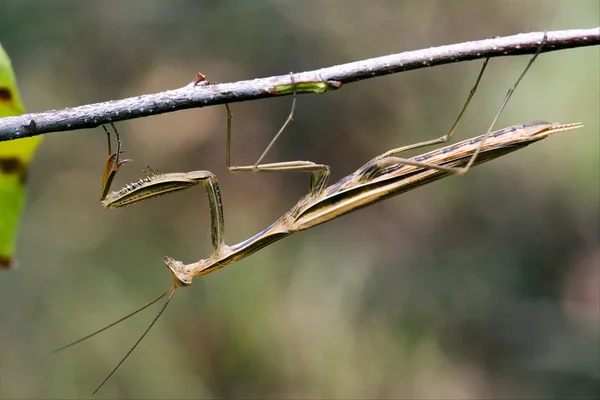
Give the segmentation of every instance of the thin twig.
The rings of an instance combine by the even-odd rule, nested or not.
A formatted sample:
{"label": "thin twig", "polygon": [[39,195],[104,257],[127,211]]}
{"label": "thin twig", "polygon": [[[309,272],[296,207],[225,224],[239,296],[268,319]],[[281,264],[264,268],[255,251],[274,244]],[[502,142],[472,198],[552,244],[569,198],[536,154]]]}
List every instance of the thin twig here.
{"label": "thin twig", "polygon": [[[96,127],[102,124],[154,115],[191,108],[198,108],[215,105],[292,94],[291,90],[286,91],[278,90],[278,86],[290,86],[290,74],[230,83],[207,85],[196,85],[192,82],[184,87],[174,90],[64,109],[4,118],[0,120],[0,142],[8,140],[33,136],[51,132],[65,131]],[[545,32],[530,33],[463,43],[400,53],[294,74],[298,93],[316,92],[312,90],[301,90],[303,82],[330,81],[346,84],[360,80],[416,69],[451,63],[490,57],[529,54],[537,50]],[[542,51],[546,52],[600,44],[600,28],[584,29],[547,32],[547,43]],[[333,89],[340,86],[329,86]]]}

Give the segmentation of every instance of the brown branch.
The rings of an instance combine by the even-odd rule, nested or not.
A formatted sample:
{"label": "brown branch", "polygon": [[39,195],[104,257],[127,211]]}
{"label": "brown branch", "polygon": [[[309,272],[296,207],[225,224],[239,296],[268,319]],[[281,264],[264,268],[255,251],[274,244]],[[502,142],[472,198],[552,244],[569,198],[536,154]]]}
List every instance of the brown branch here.
{"label": "brown branch", "polygon": [[[192,83],[184,87],[174,90],[64,109],[0,119],[0,142],[52,132],[65,131],[96,127],[102,124],[181,110],[290,94],[290,75],[282,75],[237,82],[207,85],[196,85]],[[445,64],[483,58],[535,53],[544,37],[544,31],[524,34],[436,47],[385,56],[294,74],[298,93],[318,93],[337,88],[342,84],[405,71]],[[553,51],[600,44],[600,28],[547,32],[547,40],[543,52]],[[330,84],[318,91],[311,83],[325,80]]]}

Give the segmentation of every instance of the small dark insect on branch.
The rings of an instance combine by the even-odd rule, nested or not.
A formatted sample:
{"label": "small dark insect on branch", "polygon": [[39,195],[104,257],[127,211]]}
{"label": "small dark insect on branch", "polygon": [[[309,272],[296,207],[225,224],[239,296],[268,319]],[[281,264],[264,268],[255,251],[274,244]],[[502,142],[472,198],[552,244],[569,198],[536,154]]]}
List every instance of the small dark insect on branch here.
{"label": "small dark insect on branch", "polygon": [[[289,74],[230,83],[210,84],[197,77],[189,84],[179,89],[69,108],[0,119],[0,142],[48,133],[96,127],[103,124],[181,110],[293,94]],[[400,53],[294,74],[297,93],[320,93],[338,88],[342,85],[361,80],[416,69],[451,63],[484,58],[535,53],[544,37],[544,31],[462,43]],[[600,44],[600,28],[547,32],[547,41],[543,51],[546,52]]]}

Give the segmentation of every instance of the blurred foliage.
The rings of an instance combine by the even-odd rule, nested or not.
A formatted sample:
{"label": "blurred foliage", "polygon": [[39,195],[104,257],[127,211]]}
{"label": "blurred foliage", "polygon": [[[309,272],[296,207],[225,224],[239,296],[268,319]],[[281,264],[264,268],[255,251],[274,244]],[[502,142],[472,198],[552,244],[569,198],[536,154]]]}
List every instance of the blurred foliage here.
{"label": "blurred foliage", "polygon": [[[497,127],[534,120],[583,121],[585,129],[561,134],[471,171],[466,177],[452,177],[291,237],[179,291],[161,320],[101,392],[99,397],[178,398],[220,397],[273,398],[578,398],[596,396],[600,385],[599,348],[600,296],[599,49],[595,47],[542,54],[514,95]],[[199,70],[212,81],[225,82],[313,69],[402,51],[523,32],[600,26],[598,1],[282,1],[41,1],[3,0],[0,4],[0,39],[12,58],[27,109],[35,112],[172,89],[189,83]],[[46,352],[117,319],[165,290],[172,280],[161,260],[166,254],[188,262],[208,256],[210,249],[208,210],[203,190],[197,189],[108,212],[98,202],[106,148],[106,134],[99,130],[48,134],[30,173],[30,202],[20,235],[20,269],[0,275],[0,398],[87,397],[137,338],[155,311],[147,312],[90,341],[50,357]],[[331,165],[334,180],[390,148],[439,136],[449,129],[481,65],[480,60],[366,80],[320,96],[301,96],[295,121],[275,147],[268,161],[306,159]],[[163,171],[212,170],[222,185],[228,242],[239,242],[267,226],[307,191],[308,178],[300,174],[227,174],[224,163],[225,109],[216,106],[119,123],[128,157],[134,159],[117,178],[117,185],[137,179],[146,164]],[[233,159],[238,163],[253,163],[288,114],[290,97],[234,105]],[[528,57],[494,59],[456,138],[482,134]]]}

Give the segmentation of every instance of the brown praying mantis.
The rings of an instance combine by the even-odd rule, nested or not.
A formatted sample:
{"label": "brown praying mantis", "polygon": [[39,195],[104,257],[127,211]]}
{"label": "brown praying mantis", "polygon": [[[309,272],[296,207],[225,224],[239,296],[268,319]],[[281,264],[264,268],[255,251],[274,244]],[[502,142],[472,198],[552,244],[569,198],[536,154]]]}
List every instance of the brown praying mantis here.
{"label": "brown praying mantis", "polygon": [[[267,228],[246,240],[231,246],[225,244],[224,218],[220,193],[216,176],[209,171],[202,170],[185,173],[159,173],[149,170],[146,177],[115,192],[110,192],[111,185],[118,170],[130,160],[121,160],[121,139],[113,125],[117,146],[113,154],[111,147],[110,134],[107,129],[109,154],[104,173],[101,196],[102,205],[106,208],[116,208],[201,184],[205,189],[209,202],[213,251],[209,257],[187,264],[165,256],[164,261],[174,278],[174,284],[165,292],[143,307],[107,326],[83,338],[62,347],[58,351],[79,343],[105,330],[134,315],[167,296],[166,300],[145,331],[117,365],[96,389],[94,394],[102,387],[139,344],[165,310],[177,289],[191,284],[194,278],[206,275],[248,256],[272,243],[299,231],[305,230],[380,201],[453,174],[465,174],[471,167],[489,161],[525,147],[556,133],[582,127],[581,123],[566,124],[542,122],[532,122],[492,131],[496,122],[515,89],[542,50],[545,39],[505,97],[489,128],[485,134],[431,151],[409,159],[397,157],[403,152],[449,141],[456,130],[479,84],[489,60],[486,59],[459,115],[449,132],[440,138],[393,149],[373,158],[357,170],[328,187],[329,166],[308,161],[293,161],[263,164],[261,162],[273,144],[292,120],[296,105],[296,84],[291,74],[294,97],[289,117],[253,166],[232,166],[230,156],[232,114],[227,104],[226,164],[229,172],[308,172],[311,176],[308,194],[301,198],[297,204]],[[336,83],[320,82],[336,86]]]}

